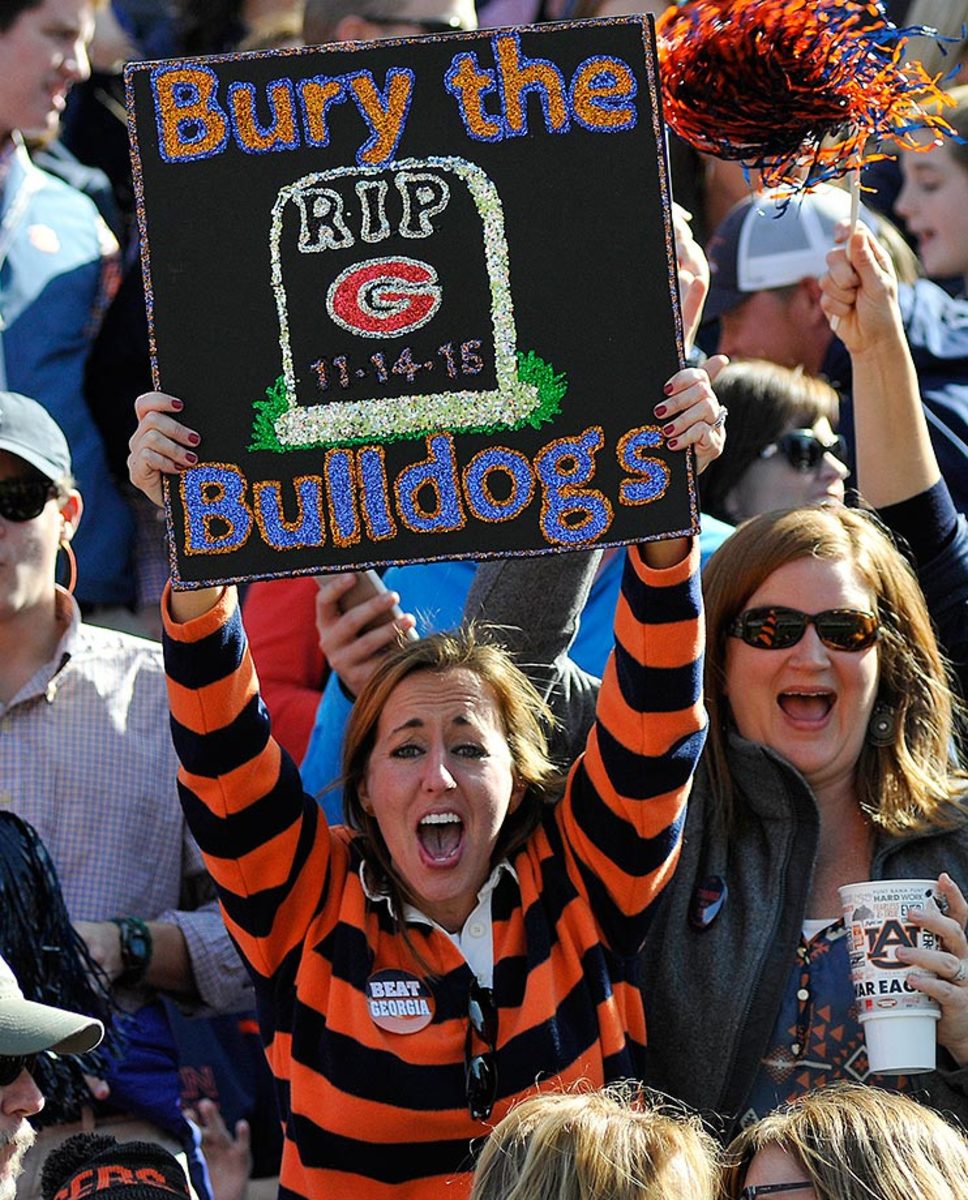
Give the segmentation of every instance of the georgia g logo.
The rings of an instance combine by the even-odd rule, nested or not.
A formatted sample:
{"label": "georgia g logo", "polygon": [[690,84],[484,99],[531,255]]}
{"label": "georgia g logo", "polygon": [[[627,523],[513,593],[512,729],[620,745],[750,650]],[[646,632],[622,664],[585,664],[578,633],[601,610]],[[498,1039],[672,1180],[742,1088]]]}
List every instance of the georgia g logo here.
{"label": "georgia g logo", "polygon": [[442,295],[436,272],[428,264],[406,257],[374,259],[348,267],[332,283],[327,294],[327,310],[331,318],[344,329],[365,337],[382,337],[403,335],[421,327],[433,317],[440,307]]}

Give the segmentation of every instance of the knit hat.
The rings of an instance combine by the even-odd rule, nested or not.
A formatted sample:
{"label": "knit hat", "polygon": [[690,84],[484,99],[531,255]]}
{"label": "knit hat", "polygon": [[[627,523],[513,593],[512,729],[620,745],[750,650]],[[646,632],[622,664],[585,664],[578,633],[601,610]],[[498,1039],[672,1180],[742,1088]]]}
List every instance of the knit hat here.
{"label": "knit hat", "polygon": [[47,1050],[65,1054],[80,1054],[92,1049],[102,1040],[104,1028],[100,1021],[85,1015],[25,999],[13,972],[4,959],[0,956],[0,1055],[9,1057],[29,1055]]}
{"label": "knit hat", "polygon": [[0,391],[0,450],[5,450],[23,459],[53,482],[58,481],[71,472],[71,460],[67,441],[61,429],[44,408],[36,401],[14,392]]}
{"label": "knit hat", "polygon": [[[815,190],[793,198],[779,193],[751,194],[734,206],[714,232],[707,247],[711,278],[709,295],[703,313],[703,322],[716,319],[740,304],[754,293],[795,284],[807,277],[819,278],[827,271],[826,255],[834,246],[834,233],[838,223],[849,219],[851,203],[849,194],[841,189],[820,185]],[[861,205],[859,218],[871,228],[875,228],[873,215]]]}
{"label": "knit hat", "polygon": [[184,1171],[172,1154],[158,1144],[142,1141],[120,1142],[112,1136],[94,1133],[79,1133],[68,1138],[48,1154],[41,1174],[41,1193],[44,1200],[82,1200],[95,1195],[101,1200],[173,1200],[192,1200]]}

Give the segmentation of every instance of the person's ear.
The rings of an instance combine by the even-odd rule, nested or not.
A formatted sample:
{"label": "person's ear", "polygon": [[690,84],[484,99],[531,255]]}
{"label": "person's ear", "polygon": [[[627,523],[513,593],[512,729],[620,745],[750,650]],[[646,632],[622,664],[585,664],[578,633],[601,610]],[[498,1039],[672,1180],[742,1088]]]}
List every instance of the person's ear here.
{"label": "person's ear", "polygon": [[59,510],[62,521],[61,541],[69,542],[75,533],[83,511],[83,503],[80,493],[74,489],[70,489],[61,501]]}
{"label": "person's ear", "polygon": [[516,776],[512,789],[508,811],[509,816],[515,812],[521,803],[527,790],[527,783]]}
{"label": "person's ear", "polygon": [[829,322],[821,307],[822,292],[818,278],[806,277],[800,281],[797,287],[797,294],[796,298],[799,302],[800,312],[814,325],[822,323],[825,328],[829,327]]}
{"label": "person's ear", "polygon": [[356,793],[362,809],[365,814],[372,817],[373,815],[373,808],[369,797],[366,776],[365,773],[356,784]]}

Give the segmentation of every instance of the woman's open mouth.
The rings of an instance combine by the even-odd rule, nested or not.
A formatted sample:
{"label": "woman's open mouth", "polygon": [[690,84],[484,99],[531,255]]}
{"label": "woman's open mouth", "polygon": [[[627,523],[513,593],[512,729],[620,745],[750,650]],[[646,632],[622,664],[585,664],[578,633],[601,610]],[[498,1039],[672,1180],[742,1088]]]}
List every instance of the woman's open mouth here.
{"label": "woman's open mouth", "polygon": [[836,695],[828,691],[811,691],[809,692],[784,692],[778,696],[777,703],[786,716],[796,723],[820,724],[827,718],[836,701]]}
{"label": "woman's open mouth", "polygon": [[432,812],[423,817],[417,826],[417,834],[422,856],[429,865],[436,867],[450,866],[459,859],[463,843],[464,829],[463,820],[456,812]]}

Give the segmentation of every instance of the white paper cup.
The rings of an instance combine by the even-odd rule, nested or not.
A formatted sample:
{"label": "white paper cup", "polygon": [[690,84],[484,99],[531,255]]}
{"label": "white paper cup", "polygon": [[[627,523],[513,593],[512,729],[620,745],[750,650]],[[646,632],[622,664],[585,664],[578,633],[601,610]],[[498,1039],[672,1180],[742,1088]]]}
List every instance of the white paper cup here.
{"label": "white paper cup", "polygon": [[897,961],[896,950],[900,947],[935,949],[937,944],[936,936],[905,918],[910,908],[932,905],[937,881],[920,879],[871,881],[847,885],[839,889],[849,944],[850,961],[858,1018],[864,1030],[870,1070],[878,1074],[911,1074],[934,1070],[936,1062],[936,1023],[940,1016],[940,1005],[906,982],[912,968]]}

